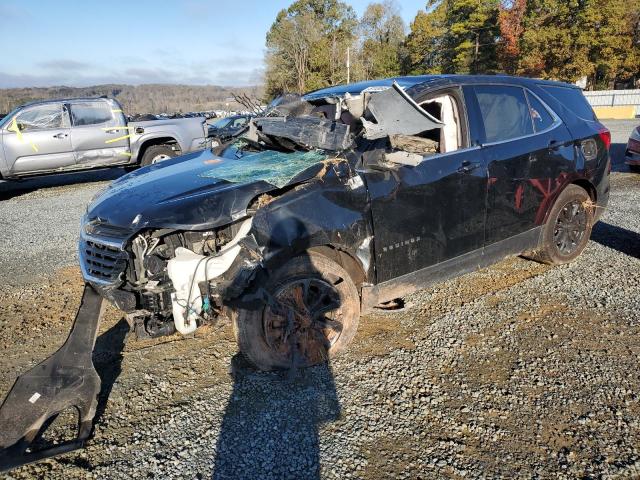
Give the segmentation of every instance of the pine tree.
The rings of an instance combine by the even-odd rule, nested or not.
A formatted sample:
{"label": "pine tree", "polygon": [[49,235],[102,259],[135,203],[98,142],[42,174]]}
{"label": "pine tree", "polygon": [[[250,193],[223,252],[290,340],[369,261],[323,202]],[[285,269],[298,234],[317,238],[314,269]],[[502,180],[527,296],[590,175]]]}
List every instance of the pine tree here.
{"label": "pine tree", "polygon": [[497,38],[499,34],[498,17],[499,0],[431,0],[427,5],[427,12],[419,12],[411,26],[411,31],[407,40],[410,63],[409,71],[416,73],[488,73],[495,72],[497,68],[496,52]]}
{"label": "pine tree", "polygon": [[523,21],[524,32],[519,47],[522,53],[519,63],[518,73],[573,82],[583,76],[588,76],[588,87],[613,88],[617,79],[624,81],[640,71],[640,45],[638,41],[638,20],[640,8],[640,0],[610,0],[604,1],[586,0],[528,0]]}
{"label": "pine tree", "polygon": [[443,51],[444,43],[446,6],[444,2],[428,2],[426,11],[419,11],[410,26],[410,32],[406,40],[405,45],[407,52],[407,61],[404,67],[405,72],[411,74],[430,74],[442,73],[443,67]]}

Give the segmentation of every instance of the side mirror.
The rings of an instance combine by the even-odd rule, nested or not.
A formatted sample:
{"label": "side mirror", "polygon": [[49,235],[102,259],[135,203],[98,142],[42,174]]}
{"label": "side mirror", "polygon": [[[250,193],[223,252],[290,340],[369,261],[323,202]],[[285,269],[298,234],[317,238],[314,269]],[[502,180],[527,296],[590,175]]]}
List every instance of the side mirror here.
{"label": "side mirror", "polygon": [[21,132],[26,130],[26,125],[20,122],[16,122],[17,127],[20,132],[21,130]]}

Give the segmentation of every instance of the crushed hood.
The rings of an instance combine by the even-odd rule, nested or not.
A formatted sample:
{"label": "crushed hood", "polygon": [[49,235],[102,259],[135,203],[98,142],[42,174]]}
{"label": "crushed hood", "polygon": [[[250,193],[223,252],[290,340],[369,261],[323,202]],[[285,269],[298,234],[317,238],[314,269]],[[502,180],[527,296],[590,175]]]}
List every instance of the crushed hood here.
{"label": "crushed hood", "polygon": [[313,167],[327,156],[319,152],[299,152],[285,153],[268,151],[245,155],[240,158],[225,158],[216,156],[208,149],[142,168],[115,181],[93,199],[87,210],[87,221],[95,220],[134,232],[146,228],[162,228],[186,230],[207,229],[227,224],[243,215],[250,201],[260,194],[310,178],[317,172]]}

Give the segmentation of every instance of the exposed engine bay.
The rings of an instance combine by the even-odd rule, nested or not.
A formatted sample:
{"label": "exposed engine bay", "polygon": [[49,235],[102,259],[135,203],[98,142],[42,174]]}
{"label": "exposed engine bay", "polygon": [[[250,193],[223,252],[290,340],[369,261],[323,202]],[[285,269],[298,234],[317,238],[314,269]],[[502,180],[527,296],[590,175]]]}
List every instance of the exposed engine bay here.
{"label": "exposed engine bay", "polygon": [[127,317],[138,337],[155,337],[179,332],[184,335],[191,333],[202,324],[215,322],[222,313],[225,299],[237,295],[237,290],[246,286],[259,262],[260,258],[255,241],[247,235],[251,227],[251,217],[217,230],[206,231],[165,233],[161,231],[140,233],[131,243],[131,260],[126,273],[126,283],[121,288],[120,299],[127,299],[118,305],[128,313]]}

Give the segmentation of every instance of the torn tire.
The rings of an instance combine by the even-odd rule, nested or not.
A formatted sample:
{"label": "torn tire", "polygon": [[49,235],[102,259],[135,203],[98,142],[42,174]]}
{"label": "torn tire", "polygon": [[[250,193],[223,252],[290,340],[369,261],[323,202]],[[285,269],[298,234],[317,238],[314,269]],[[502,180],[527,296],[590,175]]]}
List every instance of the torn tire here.
{"label": "torn tire", "polygon": [[319,254],[312,253],[293,258],[266,277],[263,284],[255,286],[263,301],[253,307],[238,307],[232,314],[233,328],[240,350],[258,369],[265,370],[303,368],[324,362],[344,349],[353,339],[357,330],[360,312],[360,298],[356,287],[349,275],[340,265]]}

